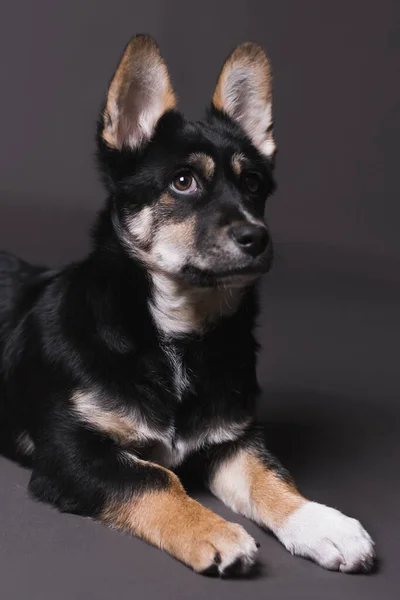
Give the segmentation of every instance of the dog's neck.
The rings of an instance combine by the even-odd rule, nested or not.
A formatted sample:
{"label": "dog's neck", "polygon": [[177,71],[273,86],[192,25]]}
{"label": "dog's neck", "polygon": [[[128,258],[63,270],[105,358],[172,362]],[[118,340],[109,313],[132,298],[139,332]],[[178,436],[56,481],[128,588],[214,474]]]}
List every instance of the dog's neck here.
{"label": "dog's neck", "polygon": [[221,318],[229,316],[235,313],[239,306],[244,294],[244,288],[233,287],[204,288],[187,285],[161,273],[151,273],[152,288],[151,297],[149,301],[149,308],[157,328],[167,337],[178,337],[187,334],[198,334],[204,332],[207,327],[217,322]]}

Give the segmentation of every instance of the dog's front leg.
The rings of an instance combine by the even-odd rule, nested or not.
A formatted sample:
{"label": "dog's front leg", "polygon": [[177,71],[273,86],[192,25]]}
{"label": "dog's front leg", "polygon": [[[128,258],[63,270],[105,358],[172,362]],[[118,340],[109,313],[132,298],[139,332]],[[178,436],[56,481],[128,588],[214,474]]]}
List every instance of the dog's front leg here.
{"label": "dog's front leg", "polygon": [[257,550],[256,541],[239,525],[226,521],[188,496],[177,476],[172,472],[156,464],[141,460],[132,453],[122,450],[90,431],[81,430],[78,436],[69,436],[51,446],[38,447],[30,484],[30,493],[38,499],[52,504],[62,511],[82,514],[139,537],[169,553],[198,572],[209,574],[237,574],[246,573],[254,563]]}
{"label": "dog's front leg", "polygon": [[336,509],[305,499],[299,492],[287,471],[267,451],[259,435],[252,434],[241,442],[222,447],[214,453],[209,469],[208,483],[211,491],[233,510],[244,515],[271,530],[291,553],[311,559],[328,569],[345,572],[368,571],[372,566],[374,559],[374,547],[371,538],[358,521],[344,515]]}
{"label": "dog's front leg", "polygon": [[[161,489],[151,489],[126,500],[112,500],[107,502],[101,515],[103,521],[133,534],[166,551],[198,572],[206,574],[221,574],[246,573],[254,563],[257,547],[255,542],[240,525],[228,522],[188,496],[185,492],[177,476],[165,469],[166,483]],[[144,470],[149,468],[143,465]]]}

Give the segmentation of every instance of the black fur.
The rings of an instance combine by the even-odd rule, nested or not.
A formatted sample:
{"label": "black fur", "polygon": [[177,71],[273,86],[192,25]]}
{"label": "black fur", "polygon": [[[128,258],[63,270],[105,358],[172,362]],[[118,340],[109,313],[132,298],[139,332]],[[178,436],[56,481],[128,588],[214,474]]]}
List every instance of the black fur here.
{"label": "black fur", "polygon": [[[120,448],[114,440],[82,423],[71,406],[71,397],[78,390],[96,390],[98,401],[110,411],[133,406],[152,429],[162,432],[172,425],[181,440],[198,436],[207,428],[232,422],[244,422],[253,416],[257,393],[256,362],[257,345],[253,333],[257,310],[257,291],[255,282],[248,286],[238,309],[234,314],[215,323],[205,331],[164,340],[148,310],[153,288],[145,265],[135,259],[122,242],[115,222],[137,212],[162,194],[170,177],[191,152],[202,152],[212,156],[218,166],[215,178],[195,204],[187,199],[177,202],[166,218],[180,222],[195,212],[203,212],[197,223],[196,236],[202,236],[212,214],[211,203],[221,202],[227,221],[235,217],[235,204],[229,201],[229,194],[240,197],[252,212],[262,217],[266,198],[274,189],[271,164],[264,158],[235,123],[212,108],[204,122],[188,122],[176,111],[167,112],[160,120],[152,140],[140,150],[109,148],[102,138],[103,118],[99,120],[97,138],[99,167],[109,195],[105,207],[100,213],[93,231],[93,248],[88,257],[77,263],[54,271],[32,267],[5,254],[0,257],[0,443],[2,452],[32,466],[30,489],[33,496],[62,510],[93,516],[99,515],[110,498],[123,498],[142,490],[168,486],[166,473],[154,467],[128,464],[121,460]],[[243,152],[262,177],[262,186],[256,198],[248,199],[227,167],[233,152]],[[169,344],[181,358],[192,383],[180,399],[174,391],[173,372],[165,350]],[[201,286],[214,285],[217,276],[212,270],[199,272],[187,265],[184,280]],[[33,452],[22,449],[18,439],[27,434],[34,444]],[[147,458],[149,447],[134,447],[138,455]],[[265,455],[271,466],[280,468]]]}

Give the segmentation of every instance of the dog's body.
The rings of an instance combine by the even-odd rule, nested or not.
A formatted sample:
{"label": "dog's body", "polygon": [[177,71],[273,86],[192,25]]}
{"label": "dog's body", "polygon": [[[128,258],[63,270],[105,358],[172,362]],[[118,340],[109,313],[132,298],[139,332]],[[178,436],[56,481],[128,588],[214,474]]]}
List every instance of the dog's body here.
{"label": "dog's body", "polygon": [[141,35],[129,43],[109,88],[106,106],[98,127],[98,159],[110,196],[93,232],[93,250],[85,260],[57,271],[32,267],[5,254],[0,257],[0,451],[32,466],[31,495],[64,511],[87,515],[140,536],[167,551],[199,572],[246,573],[255,561],[256,542],[239,526],[227,522],[188,497],[173,470],[192,457],[201,457],[207,484],[227,505],[272,530],[291,552],[314,559],[327,568],[347,571],[370,569],[374,555],[371,539],[358,522],[330,508],[305,500],[299,493],[289,475],[267,451],[253,417],[257,394],[256,365],[257,344],[253,332],[257,310],[257,279],[271,265],[272,247],[263,217],[265,200],[274,188],[272,173],[275,148],[272,133],[271,86],[268,60],[259,47],[248,43],[238,48],[227,61],[220,77],[206,122],[189,123],[175,109],[175,99],[164,63],[153,40]]}

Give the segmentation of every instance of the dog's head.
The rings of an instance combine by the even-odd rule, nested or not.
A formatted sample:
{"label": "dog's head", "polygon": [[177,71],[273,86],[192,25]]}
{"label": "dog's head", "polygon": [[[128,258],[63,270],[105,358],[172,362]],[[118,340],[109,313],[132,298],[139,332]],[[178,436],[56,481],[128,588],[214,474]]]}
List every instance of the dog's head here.
{"label": "dog's head", "polygon": [[114,202],[114,226],[123,245],[151,271],[165,274],[187,283],[201,286],[244,285],[269,269],[272,257],[272,244],[264,218],[265,201],[274,188],[272,172],[275,149],[272,130],[272,106],[270,65],[262,49],[257,44],[247,43],[237,47],[225,63],[219,77],[206,120],[199,122],[188,121],[176,109],[176,101],[167,70],[156,43],[148,36],[136,36],[127,46],[109,87],[105,108],[99,121],[98,136],[98,154],[100,166]]}

